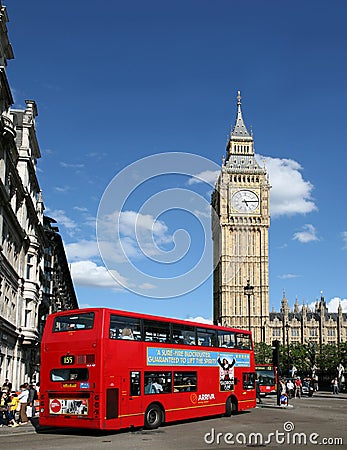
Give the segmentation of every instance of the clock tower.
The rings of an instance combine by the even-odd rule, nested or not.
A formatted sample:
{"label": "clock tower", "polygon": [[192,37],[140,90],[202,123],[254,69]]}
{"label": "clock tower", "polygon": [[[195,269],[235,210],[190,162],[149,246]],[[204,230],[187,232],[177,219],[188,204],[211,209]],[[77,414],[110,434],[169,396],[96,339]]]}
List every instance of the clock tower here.
{"label": "clock tower", "polygon": [[[241,95],[238,91],[237,102],[237,115],[235,124],[227,144],[226,154],[212,198],[212,230],[214,254],[214,278],[213,285],[214,307],[214,321],[223,325],[247,329],[251,328],[255,342],[265,341],[265,334],[266,321],[269,315],[268,260],[268,232],[270,224],[269,201],[270,186],[266,169],[261,167],[256,160],[254,154],[254,142],[252,134],[248,132],[243,119],[241,107]],[[254,288],[249,291],[244,289],[247,284]]]}

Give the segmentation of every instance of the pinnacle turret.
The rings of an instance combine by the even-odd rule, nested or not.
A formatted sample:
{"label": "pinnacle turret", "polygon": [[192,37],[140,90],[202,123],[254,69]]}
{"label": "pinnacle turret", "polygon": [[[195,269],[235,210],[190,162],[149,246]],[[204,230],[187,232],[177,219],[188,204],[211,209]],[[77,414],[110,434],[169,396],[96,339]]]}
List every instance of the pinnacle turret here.
{"label": "pinnacle turret", "polygon": [[240,91],[238,91],[237,100],[237,115],[235,124],[232,132],[231,133],[231,137],[242,138],[249,138],[253,137],[249,133],[244,122],[242,114],[241,103],[241,95]]}

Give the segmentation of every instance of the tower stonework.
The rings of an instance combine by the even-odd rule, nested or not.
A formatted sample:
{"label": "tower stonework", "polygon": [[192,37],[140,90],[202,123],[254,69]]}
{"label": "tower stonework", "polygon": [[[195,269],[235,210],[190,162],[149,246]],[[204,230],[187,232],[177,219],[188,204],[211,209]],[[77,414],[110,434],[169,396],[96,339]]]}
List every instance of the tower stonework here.
{"label": "tower stonework", "polygon": [[[249,321],[255,342],[265,341],[266,325],[269,315],[268,232],[270,224],[270,185],[266,169],[261,167],[256,160],[254,154],[254,142],[252,134],[248,132],[243,119],[241,107],[241,95],[238,91],[237,114],[236,121],[227,144],[226,155],[212,198],[212,231],[214,254],[214,275],[213,286],[214,308],[214,322],[229,326],[249,329]],[[253,294],[249,297],[243,292],[248,280],[254,288]]]}

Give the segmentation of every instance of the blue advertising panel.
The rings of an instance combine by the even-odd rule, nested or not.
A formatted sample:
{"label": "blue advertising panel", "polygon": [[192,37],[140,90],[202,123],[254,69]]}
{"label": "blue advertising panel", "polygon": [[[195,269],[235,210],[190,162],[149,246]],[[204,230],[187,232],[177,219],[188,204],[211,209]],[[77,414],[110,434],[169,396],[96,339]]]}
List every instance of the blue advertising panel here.
{"label": "blue advertising panel", "polygon": [[202,367],[219,367],[219,387],[220,391],[233,391],[235,382],[234,379],[234,367],[250,367],[250,353],[223,352],[200,350],[195,350],[175,348],[164,348],[147,347],[147,366],[169,366],[174,367],[179,366]]}
{"label": "blue advertising panel", "polygon": [[250,367],[250,353],[223,352],[200,350],[195,350],[175,348],[161,348],[147,347],[147,366],[205,366],[217,366],[219,358],[222,362],[224,358],[231,361],[235,360],[235,367]]}

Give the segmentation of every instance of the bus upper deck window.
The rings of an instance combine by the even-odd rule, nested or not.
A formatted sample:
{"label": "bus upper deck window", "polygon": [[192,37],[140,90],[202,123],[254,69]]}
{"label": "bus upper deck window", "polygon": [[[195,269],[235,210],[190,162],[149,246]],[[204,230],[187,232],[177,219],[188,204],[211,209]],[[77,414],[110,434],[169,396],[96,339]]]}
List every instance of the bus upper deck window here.
{"label": "bus upper deck window", "polygon": [[237,333],[236,338],[236,347],[240,349],[246,349],[248,350],[252,348],[252,344],[251,339],[249,334],[243,333]]}
{"label": "bus upper deck window", "polygon": [[230,348],[234,348],[235,346],[235,334],[234,332],[224,331],[218,331],[218,345],[219,347]]}
{"label": "bus upper deck window", "polygon": [[135,318],[115,315],[116,314],[111,314],[110,318],[109,337],[111,339],[137,340],[141,340],[141,333],[140,320]]}
{"label": "bus upper deck window", "polygon": [[94,312],[90,312],[86,313],[77,314],[69,315],[63,315],[55,317],[53,327],[53,332],[57,332],[74,331],[92,329],[94,326],[94,319],[95,315]]}

